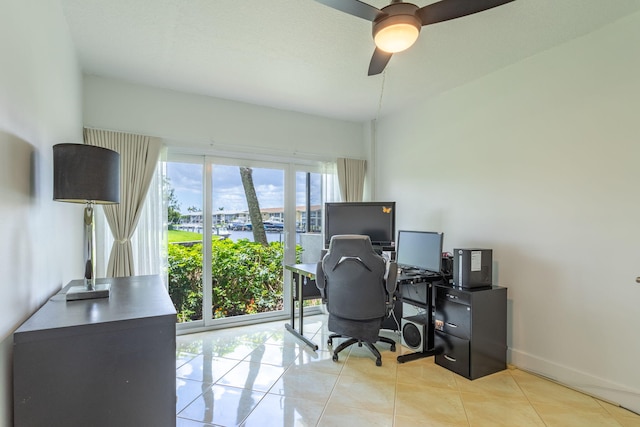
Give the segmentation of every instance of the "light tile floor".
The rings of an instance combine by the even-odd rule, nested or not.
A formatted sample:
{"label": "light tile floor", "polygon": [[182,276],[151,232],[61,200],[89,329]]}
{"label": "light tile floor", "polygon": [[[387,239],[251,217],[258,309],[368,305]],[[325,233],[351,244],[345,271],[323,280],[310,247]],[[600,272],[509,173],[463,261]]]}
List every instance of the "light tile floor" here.
{"label": "light tile floor", "polygon": [[[397,364],[396,355],[411,352],[399,344],[394,354],[386,344],[377,344],[383,356],[383,365],[376,368],[374,359],[366,348],[354,346],[341,352],[337,363],[333,361],[327,343],[326,315],[319,315],[305,318],[305,335],[321,347],[315,353],[284,329],[284,321],[178,336],[176,359],[177,393],[177,427],[241,426],[250,427],[288,426],[409,427],[442,426],[625,426],[640,426],[640,416],[620,408],[517,369],[511,369],[470,381],[435,364],[433,357]],[[400,341],[398,335],[384,330],[385,335]]]}

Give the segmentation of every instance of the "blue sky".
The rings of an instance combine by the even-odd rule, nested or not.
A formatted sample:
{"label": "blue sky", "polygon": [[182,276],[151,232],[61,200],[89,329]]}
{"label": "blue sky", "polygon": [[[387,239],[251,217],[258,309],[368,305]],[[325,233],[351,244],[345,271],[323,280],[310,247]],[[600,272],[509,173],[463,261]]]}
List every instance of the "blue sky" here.
{"label": "blue sky", "polygon": [[[201,164],[177,163],[169,162],[167,166],[167,176],[179,202],[181,212],[186,213],[188,208],[193,206],[201,211],[202,205],[202,181],[203,173]],[[213,209],[225,208],[224,210],[247,210],[245,194],[237,166],[213,165]],[[254,184],[261,208],[268,208],[283,207],[284,203],[283,187],[284,183],[284,171],[275,169],[253,168],[253,178]],[[305,173],[296,173],[296,205],[304,205]],[[312,174],[311,192],[312,196],[311,204],[320,204],[320,174]]]}

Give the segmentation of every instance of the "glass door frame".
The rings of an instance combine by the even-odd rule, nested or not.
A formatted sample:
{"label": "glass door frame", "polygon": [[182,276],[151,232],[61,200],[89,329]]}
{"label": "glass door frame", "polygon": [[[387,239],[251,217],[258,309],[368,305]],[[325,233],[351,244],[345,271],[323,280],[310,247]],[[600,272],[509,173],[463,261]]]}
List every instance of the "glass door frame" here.
{"label": "glass door frame", "polygon": [[[287,162],[259,159],[242,156],[223,156],[203,153],[183,152],[169,149],[166,162],[185,162],[202,165],[203,179],[202,185],[203,197],[203,257],[202,262],[203,274],[202,319],[190,322],[177,324],[177,334],[196,332],[203,330],[210,330],[275,320],[284,320],[290,318],[291,308],[291,276],[289,271],[284,268],[285,264],[296,263],[296,172],[322,173],[321,167],[301,162]],[[276,169],[284,171],[284,235],[283,278],[283,310],[266,313],[261,313],[215,319],[206,307],[211,307],[212,301],[212,257],[211,248],[213,232],[212,227],[212,216],[213,212],[212,199],[212,178],[213,168],[215,164],[259,168]],[[304,314],[322,313],[321,307],[308,307]]]}
{"label": "glass door frame", "polygon": [[[210,223],[207,230],[210,243],[213,235],[212,226],[212,216],[213,212],[212,197],[212,191],[213,165],[221,165],[282,170],[284,176],[283,180],[284,204],[284,241],[283,272],[284,265],[291,256],[287,254],[292,251],[289,243],[290,225],[288,203],[288,194],[290,190],[288,183],[291,165],[287,163],[239,157],[233,157],[210,155],[204,155],[205,166],[204,181],[206,182],[204,202],[205,209],[212,214],[208,215]],[[286,279],[283,284],[283,310],[214,319],[210,312],[208,317],[203,313],[203,326],[207,329],[215,329],[257,323],[267,320],[281,320],[287,318],[287,287]],[[211,307],[212,284],[211,271],[211,253],[209,249],[207,269],[208,274],[203,274],[206,278],[204,284],[208,301],[203,300],[203,307]],[[294,235],[293,256],[295,260],[295,233]],[[295,220],[294,222],[294,234],[295,232]],[[295,205],[293,209],[295,214]]]}

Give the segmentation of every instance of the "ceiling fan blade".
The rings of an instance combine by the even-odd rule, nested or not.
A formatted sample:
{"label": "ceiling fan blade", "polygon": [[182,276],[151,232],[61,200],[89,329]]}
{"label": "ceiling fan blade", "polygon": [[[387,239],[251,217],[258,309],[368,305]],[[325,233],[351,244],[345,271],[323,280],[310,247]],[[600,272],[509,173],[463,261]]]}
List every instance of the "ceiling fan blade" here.
{"label": "ceiling fan blade", "polygon": [[376,48],[371,59],[369,68],[368,72],[368,76],[376,75],[381,73],[385,68],[391,58],[393,54],[381,50]]}
{"label": "ceiling fan blade", "polygon": [[422,22],[422,26],[441,22],[469,15],[493,8],[510,2],[515,0],[476,0],[472,1],[468,0],[441,0],[441,1],[428,5],[418,9],[417,13]]}
{"label": "ceiling fan blade", "polygon": [[383,12],[379,9],[366,3],[356,0],[315,0],[328,6],[341,11],[364,19],[373,22],[376,17]]}

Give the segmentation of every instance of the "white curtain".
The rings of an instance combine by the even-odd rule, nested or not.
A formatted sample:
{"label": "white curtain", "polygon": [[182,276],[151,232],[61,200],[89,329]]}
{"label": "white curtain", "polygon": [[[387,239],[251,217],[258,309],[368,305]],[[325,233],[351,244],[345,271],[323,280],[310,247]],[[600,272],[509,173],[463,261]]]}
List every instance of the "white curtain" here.
{"label": "white curtain", "polygon": [[106,273],[107,277],[118,277],[135,275],[134,263],[132,253],[131,239],[137,226],[142,210],[149,186],[157,166],[161,145],[160,139],[141,135],[84,128],[84,140],[86,144],[94,145],[113,150],[120,153],[121,167],[121,185],[120,204],[103,206],[105,216],[113,235],[114,241],[109,260]]}
{"label": "white curtain", "polygon": [[340,201],[340,189],[338,183],[336,165],[334,162],[321,163],[322,185],[322,201],[324,206],[324,202],[335,202]]}
{"label": "white curtain", "polygon": [[342,201],[349,202],[359,202],[363,200],[365,174],[366,170],[366,161],[364,160],[341,158],[337,158],[337,173]]}
{"label": "white curtain", "polygon": [[163,172],[160,161],[154,172],[136,230],[131,239],[134,260],[137,275],[159,274],[164,280],[167,274],[167,259],[166,210],[164,203],[162,182]]}
{"label": "white curtain", "polygon": [[[160,161],[152,179],[139,221],[131,240],[134,263],[137,275],[160,275],[166,288],[168,271],[167,254],[167,209],[163,191],[163,169],[166,153],[166,147],[162,148]],[[106,277],[106,270],[109,254],[113,245],[114,239],[102,210],[96,210],[97,256],[97,277]]]}

